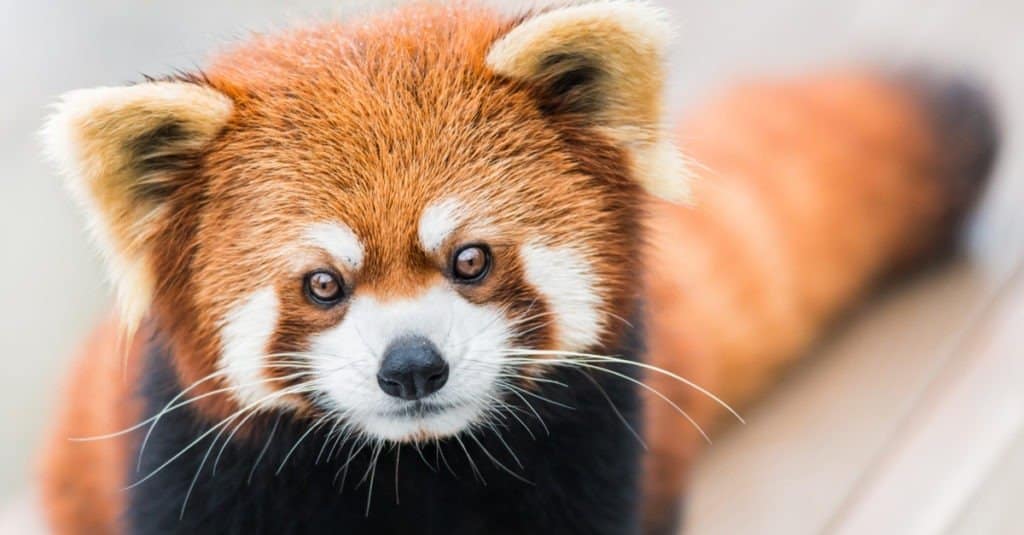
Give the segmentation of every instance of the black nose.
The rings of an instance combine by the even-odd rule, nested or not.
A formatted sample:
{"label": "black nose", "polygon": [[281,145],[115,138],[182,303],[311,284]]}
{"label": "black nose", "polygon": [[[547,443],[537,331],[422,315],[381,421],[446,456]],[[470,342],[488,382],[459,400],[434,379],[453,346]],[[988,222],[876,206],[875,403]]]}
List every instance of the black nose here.
{"label": "black nose", "polygon": [[441,389],[448,379],[449,371],[448,366],[432,342],[421,336],[401,338],[391,343],[384,352],[384,357],[377,376],[379,385],[383,391],[392,396],[408,400],[420,399]]}

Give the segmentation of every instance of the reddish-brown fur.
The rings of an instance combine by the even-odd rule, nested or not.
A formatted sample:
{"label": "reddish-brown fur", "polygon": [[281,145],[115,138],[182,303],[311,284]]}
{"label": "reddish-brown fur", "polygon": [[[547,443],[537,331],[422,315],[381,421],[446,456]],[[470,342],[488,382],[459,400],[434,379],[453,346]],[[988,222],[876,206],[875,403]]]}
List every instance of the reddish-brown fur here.
{"label": "reddish-brown fur", "polygon": [[[345,307],[313,315],[308,306],[290,306],[303,299],[296,280],[316,264],[268,270],[268,259],[280,266],[293,262],[281,253],[296,251],[288,244],[301,241],[302,223],[341,220],[364,238],[368,265],[347,280],[366,294],[389,298],[415,294],[437,279],[445,258],[427,256],[415,243],[419,212],[439,194],[485,199],[494,217],[480,218],[478,236],[493,236],[502,269],[484,285],[463,292],[470,301],[493,300],[521,282],[513,249],[504,245],[526,242],[525,229],[546,228],[544,235],[556,241],[603,243],[608,251],[595,266],[611,303],[628,301],[628,259],[638,249],[619,228],[639,208],[629,201],[638,189],[625,175],[622,153],[599,138],[575,143],[589,133],[571,123],[552,126],[535,107],[529,88],[500,80],[487,72],[483,62],[488,46],[505,27],[498,18],[463,18],[457,31],[441,32],[427,24],[392,17],[351,28],[332,24],[301,31],[282,38],[265,38],[220,58],[206,73],[209,83],[235,98],[236,112],[204,162],[205,186],[183,192],[173,211],[180,244],[160,249],[155,264],[158,273],[182,273],[180,280],[167,281],[156,296],[156,316],[174,323],[163,327],[171,336],[185,385],[211,372],[218,349],[204,344],[217,340],[216,319],[250,290],[274,283],[284,303],[278,338],[270,350],[298,350],[281,338],[301,339],[341,320]],[[447,9],[422,6],[407,16],[447,22]],[[593,187],[587,175],[603,176],[601,196],[578,196],[580,189]],[[387,87],[398,83],[418,86],[417,92],[388,94]],[[221,200],[196,213],[201,203],[193,194]],[[560,178],[542,183],[529,179],[539,174]],[[526,308],[532,300],[521,298],[513,307]],[[226,407],[206,407],[222,417]],[[339,38],[352,45],[337,47]]]}
{"label": "reddish-brown fur", "polygon": [[[486,198],[495,217],[481,226],[510,243],[525,242],[524,229],[543,228],[547,237],[594,245],[603,253],[593,266],[610,310],[626,310],[640,278],[628,269],[643,252],[634,230],[621,227],[640,213],[639,187],[628,178],[628,158],[615,144],[573,120],[547,120],[537,108],[535,89],[489,74],[484,62],[488,48],[512,23],[485,13],[419,6],[415,10],[353,26],[331,24],[255,41],[216,60],[203,81],[233,98],[236,108],[227,126],[197,166],[200,178],[176,189],[154,235],[162,236],[151,266],[162,277],[153,300],[152,321],[170,339],[182,384],[191,384],[216,369],[218,319],[249,290],[274,284],[282,300],[281,319],[270,351],[298,349],[307,335],[339,321],[345,308],[315,314],[299,303],[296,280],[311,266],[289,266],[301,224],[339,217],[366,239],[368,263],[357,280],[362,292],[400,297],[434,281],[440,260],[418,251],[415,231],[419,212],[437,190]],[[679,138],[684,152],[699,162],[694,209],[652,201],[646,275],[651,363],[690,378],[738,406],[748,402],[819,333],[823,325],[899,259],[933,245],[949,202],[935,176],[935,155],[925,118],[903,91],[870,75],[842,74],[789,82],[754,84],[735,90],[689,119]],[[129,355],[129,372],[123,373],[113,325],[105,324],[83,351],[45,459],[44,489],[52,524],[61,533],[115,532],[129,445],[126,438],[68,444],[65,437],[99,435],[127,427],[138,418],[130,393],[135,383],[139,343]],[[648,507],[665,509],[678,497],[699,436],[663,402],[648,403]],[[485,286],[465,292],[468,300],[525,294],[515,255],[498,250],[503,271]],[[705,426],[717,421],[719,411],[708,400],[661,376],[650,375],[649,383],[678,401]],[[214,396],[200,406],[213,419],[238,408],[228,397]],[[417,87],[413,93],[389,94],[395,84]],[[623,326],[615,321],[604,335],[611,340]],[[541,329],[537,347],[551,344]],[[221,386],[213,381],[195,394]]]}
{"label": "reddish-brown fur", "polygon": [[139,355],[142,337],[126,343],[116,318],[110,316],[100,323],[84,344],[71,371],[71,379],[65,391],[52,435],[43,453],[42,490],[48,520],[56,533],[110,533],[116,525],[123,505],[125,478],[128,472],[131,443],[124,436],[98,441],[71,442],[73,438],[91,437],[126,428],[137,422],[140,406],[135,396],[139,371]]}
{"label": "reddish-brown fur", "polygon": [[[653,242],[647,268],[651,363],[697,381],[735,407],[743,407],[768,387],[781,369],[803,353],[826,324],[882,276],[943,246],[951,231],[950,218],[959,199],[951,197],[929,117],[906,88],[875,75],[846,72],[785,81],[749,83],[732,90],[696,112],[678,132],[684,151],[703,165],[695,186],[696,210],[657,202],[652,211]],[[653,452],[647,460],[648,506],[653,511],[670,506],[679,497],[691,458],[704,440],[665,403],[647,403],[648,433]],[[681,403],[706,430],[715,427],[725,412],[717,404],[665,376],[651,374],[647,382]]]}

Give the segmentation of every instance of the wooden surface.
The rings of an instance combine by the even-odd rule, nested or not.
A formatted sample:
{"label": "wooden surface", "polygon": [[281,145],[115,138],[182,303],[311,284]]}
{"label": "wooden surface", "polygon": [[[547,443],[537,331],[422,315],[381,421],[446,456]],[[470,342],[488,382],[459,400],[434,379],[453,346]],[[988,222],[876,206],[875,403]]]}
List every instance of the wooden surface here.
{"label": "wooden surface", "polygon": [[[987,489],[993,464],[979,464],[981,459],[950,457],[954,444],[975,446],[967,449],[972,457],[987,452],[996,457],[1013,457],[1013,442],[1021,422],[1014,414],[990,414],[994,407],[1013,407],[1017,400],[1001,392],[995,401],[981,396],[990,378],[1002,378],[1016,370],[1004,368],[998,363],[1019,358],[1020,333],[1008,324],[1024,312],[1024,285],[1018,280],[1014,294],[994,308],[990,298],[995,292],[977,272],[960,263],[864,306],[849,325],[842,328],[806,363],[794,371],[778,390],[747,416],[748,424],[731,430],[711,447],[697,469],[688,522],[691,533],[710,534],[755,533],[945,533],[969,514],[988,519],[987,511],[971,504],[990,493],[989,502],[1001,500],[999,488]],[[1002,488],[1021,489],[1024,479],[1005,481]],[[984,418],[1006,416],[991,426],[982,425]],[[924,491],[942,488],[946,495],[927,495]],[[966,470],[975,472],[958,479],[948,477]],[[936,451],[930,458],[920,454],[930,447]]]}
{"label": "wooden surface", "polygon": [[[998,290],[997,295],[974,320],[969,328],[950,345],[941,368],[910,410],[902,416],[897,429],[880,451],[828,525],[829,530],[842,534],[875,533],[885,530],[909,534],[945,533],[954,530],[964,534],[970,517],[983,515],[985,497],[1000,492],[997,481],[1006,479],[1006,469],[1023,453],[1018,444],[1024,430],[1024,354],[1020,347],[1020,330],[1024,323],[1024,273],[1019,273]],[[1019,521],[1001,522],[995,516],[1001,509],[993,505],[985,533],[1019,531]],[[1024,480],[1017,479],[1014,486],[1019,490],[1024,489]]]}

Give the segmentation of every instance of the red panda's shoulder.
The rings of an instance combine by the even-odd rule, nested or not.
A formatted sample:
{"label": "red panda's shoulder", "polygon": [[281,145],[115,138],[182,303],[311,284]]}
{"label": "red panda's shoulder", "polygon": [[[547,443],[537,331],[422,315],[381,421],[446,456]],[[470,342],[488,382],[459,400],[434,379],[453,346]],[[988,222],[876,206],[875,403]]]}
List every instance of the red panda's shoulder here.
{"label": "red panda's shoulder", "polygon": [[124,474],[129,465],[130,436],[117,436],[100,440],[68,442],[75,438],[96,437],[125,429],[135,423],[140,413],[140,406],[135,397],[141,365],[144,336],[142,332],[127,340],[117,318],[112,315],[102,321],[92,332],[76,354],[42,457],[43,486],[42,495],[52,528],[58,533],[109,533],[115,525],[122,509]]}

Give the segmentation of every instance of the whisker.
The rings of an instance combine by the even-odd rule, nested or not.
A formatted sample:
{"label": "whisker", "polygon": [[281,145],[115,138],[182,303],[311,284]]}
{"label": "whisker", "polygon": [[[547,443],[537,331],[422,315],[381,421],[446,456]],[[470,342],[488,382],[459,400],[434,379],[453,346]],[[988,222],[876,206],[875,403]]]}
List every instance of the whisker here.
{"label": "whisker", "polygon": [[253,466],[248,475],[247,480],[247,485],[251,484],[257,468],[263,459],[267,452],[280,423],[283,413],[279,413],[269,434],[267,441],[254,462]]}
{"label": "whisker", "polygon": [[584,371],[577,369],[579,373],[587,378],[599,391],[606,400],[614,412],[617,417],[622,423],[636,439],[644,449],[646,451],[650,450],[641,436],[628,421],[615,404],[611,398],[597,380]]}
{"label": "whisker", "polygon": [[[584,360],[589,359],[601,362],[608,362],[634,366],[670,377],[692,388],[712,400],[732,414],[740,423],[746,422],[732,407],[709,391],[693,382],[670,371],[646,363],[608,356],[574,352],[551,350],[507,350],[507,354],[522,355],[537,355],[541,356],[548,355],[568,357],[578,357]],[[530,362],[537,363],[542,363],[547,361],[538,359]]]}
{"label": "whisker", "polygon": [[400,459],[401,443],[399,443],[396,448],[395,461],[395,471],[394,475],[395,491],[395,504],[400,506],[399,485],[399,467]]}
{"label": "whisker", "polygon": [[250,387],[277,381],[289,380],[304,376],[310,372],[301,372],[280,378],[273,377],[243,385],[231,386],[218,389],[190,398],[185,401],[169,407],[168,406],[176,400],[180,398],[181,394],[177,395],[157,414],[151,418],[152,424],[147,431],[140,445],[137,462],[137,471],[141,469],[142,460],[146,447],[158,424],[163,416],[180,408],[194,403],[205,398]]}
{"label": "whisker", "polygon": [[[516,333],[519,337],[524,337],[529,334],[541,329],[549,327],[553,322],[551,321],[546,321],[528,329],[523,330]],[[530,320],[545,316],[550,316],[554,313],[542,313],[535,316]],[[519,324],[514,324],[511,326],[516,326]]]}
{"label": "whisker", "polygon": [[223,428],[215,437],[205,452],[199,465],[190,483],[180,509],[179,514],[179,521],[183,519],[187,506],[190,497],[206,463],[210,454],[215,446],[223,431]]}
{"label": "whisker", "polygon": [[504,438],[497,427],[493,425],[488,425],[489,429],[492,430],[519,467],[522,471],[525,467],[524,465],[508,443]]}
{"label": "whisker", "polygon": [[[328,454],[328,459],[334,459],[336,451],[339,453],[343,444],[359,434],[358,428],[355,427],[349,420],[343,425],[342,425],[334,444]],[[350,418],[351,411],[344,411],[339,415],[339,419],[343,419]]]}
{"label": "whisker", "polygon": [[444,453],[441,445],[436,437],[434,441],[436,455],[437,455],[454,478],[458,479],[458,477],[450,464],[447,459]]}
{"label": "whisker", "polygon": [[606,314],[622,323],[626,326],[632,329],[635,328],[633,324],[625,318],[609,311],[606,311]]}
{"label": "whisker", "polygon": [[509,389],[510,392],[518,397],[527,407],[533,414],[537,419],[544,430],[547,436],[551,435],[550,429],[548,427],[546,423],[539,413],[535,408],[523,395],[518,392],[514,390]]}
{"label": "whisker", "polygon": [[[334,479],[336,482],[340,474],[342,476],[340,485],[340,489],[343,490],[347,478],[349,467],[351,463],[359,453],[361,453],[371,442],[370,438],[364,435],[363,435],[360,440],[350,446],[349,455],[342,467],[341,466],[335,474]],[[358,449],[356,446],[358,443]]]}
{"label": "whisker", "polygon": [[486,482],[469,452],[459,435],[453,435],[456,441],[465,454],[468,461],[470,465],[475,477],[485,486],[488,484]]}
{"label": "whisker", "polygon": [[372,470],[374,465],[376,461],[376,456],[379,451],[379,449],[383,447],[383,441],[374,441],[371,452],[371,461],[363,475],[357,483],[357,487],[367,482],[368,479],[371,475]]}
{"label": "whisker", "polygon": [[370,477],[368,487],[367,503],[364,515],[368,518],[372,501],[372,495],[376,470],[379,457],[380,454],[383,449],[384,444],[383,442],[379,442],[371,461],[371,466]]}
{"label": "whisker", "polygon": [[299,392],[309,388],[308,385],[303,384],[296,387],[292,387],[280,390],[262,398],[233,413],[201,434],[177,453],[143,478],[125,487],[125,490],[135,488],[153,477],[183,455],[208,436],[227,425],[236,418],[253,408],[269,400]]}
{"label": "whisker", "polygon": [[421,447],[419,442],[413,442],[412,444],[415,450],[421,459],[433,472],[437,472],[437,466],[429,463],[424,454]]}
{"label": "whisker", "polygon": [[336,446],[337,442],[331,439],[335,438],[333,434],[343,422],[343,419],[335,417],[334,423],[328,431],[323,441],[322,445],[313,464],[318,466],[327,448],[328,444],[334,443]]}
{"label": "whisker", "polygon": [[626,380],[637,385],[654,394],[674,408],[680,414],[689,421],[709,444],[712,442],[710,438],[697,422],[684,410],[677,404],[658,390],[634,378],[622,373],[579,360],[565,361],[572,365],[579,366],[610,374]]}
{"label": "whisker", "polygon": [[[455,347],[461,347],[467,344],[486,331],[501,319],[506,319],[513,305],[506,305],[501,308],[492,320],[477,332],[463,340],[455,344]],[[509,323],[509,328],[514,327],[532,319],[532,316],[527,318],[519,319]],[[526,314],[529,314],[536,302],[536,297],[531,302],[527,309]],[[551,313],[542,313],[546,315]]]}
{"label": "whisker", "polygon": [[526,395],[568,410],[575,410],[577,408],[548,398],[535,393],[513,384],[509,383],[505,383],[506,387]]}
{"label": "whisker", "polygon": [[495,404],[495,406],[508,411],[508,412],[515,420],[519,422],[533,440],[536,440],[536,436],[526,423],[516,414],[515,410],[516,408],[494,396],[488,394],[484,394],[485,397]]}
{"label": "whisker", "polygon": [[[146,435],[140,448],[139,459],[139,467],[141,468],[142,457],[145,447],[159,420],[159,417],[168,412],[177,408],[194,402],[204,397],[218,393],[243,388],[248,385],[239,385],[239,386],[220,389],[191,399],[187,401],[163,411],[157,415]],[[236,425],[222,445],[214,462],[213,469],[213,474],[216,475],[216,469],[227,445],[240,428],[253,416],[259,411],[253,411],[246,416]],[[298,378],[309,374],[311,372],[300,372],[286,376],[277,378],[271,378],[261,381],[250,383],[251,385],[280,380],[289,380]],[[285,463],[298,445],[309,433],[317,427],[314,423],[303,435],[289,451],[277,472],[279,474]],[[289,390],[292,388],[303,387],[288,394],[309,391],[305,388],[313,386],[310,381],[284,390]],[[215,442],[227,428],[225,427],[217,436],[214,441]],[[322,417],[317,423],[322,423],[323,419]],[[340,366],[333,371],[347,366]],[[346,365],[355,364],[351,362]]]}
{"label": "whisker", "polygon": [[275,472],[275,476],[280,474],[283,470],[287,462],[298,447],[305,439],[307,437],[324,422],[333,416],[330,412],[320,417],[299,437],[283,458]]}
{"label": "whisker", "polygon": [[502,463],[487,450],[474,434],[470,433],[467,436],[482,450],[485,455],[493,464],[517,479],[528,484],[533,485],[533,483],[517,473],[508,468],[507,466]]}
{"label": "whisker", "polygon": [[[142,428],[146,425],[159,418],[159,413],[143,420],[127,428],[118,431],[105,434],[85,437],[69,437],[68,440],[78,442],[82,442],[102,440],[113,438],[127,434]],[[169,405],[176,401],[203,382],[226,375],[231,372],[227,370],[219,370],[195,382],[177,395],[167,404]],[[261,383],[251,383],[246,385],[241,385],[231,388],[239,388],[247,386],[255,386]],[[273,377],[267,380],[275,380]],[[198,397],[189,399],[200,399]],[[266,365],[262,365],[258,367],[263,367]]]}
{"label": "whisker", "polygon": [[[207,462],[212,451],[228,426],[224,426],[215,436],[204,454],[198,467],[191,481],[182,504],[179,514],[179,520],[183,519],[189,499],[200,476]],[[216,476],[216,466],[221,454],[231,438],[230,435],[224,442],[215,462],[212,470],[211,477]],[[245,419],[259,411],[258,409],[254,410],[250,410]],[[236,432],[241,425],[241,423],[234,428]]]}
{"label": "whisker", "polygon": [[541,377],[537,377],[518,374],[500,373],[496,377],[504,378],[517,379],[525,381],[530,381],[548,384],[552,384],[563,387],[568,388],[569,385],[561,381]]}
{"label": "whisker", "polygon": [[[217,467],[222,456],[227,446],[242,426],[254,415],[258,414],[258,410],[251,411],[235,425],[233,429],[223,442],[221,447],[214,461],[212,469],[212,476],[215,476],[217,471]],[[224,428],[226,431],[227,427]]]}

